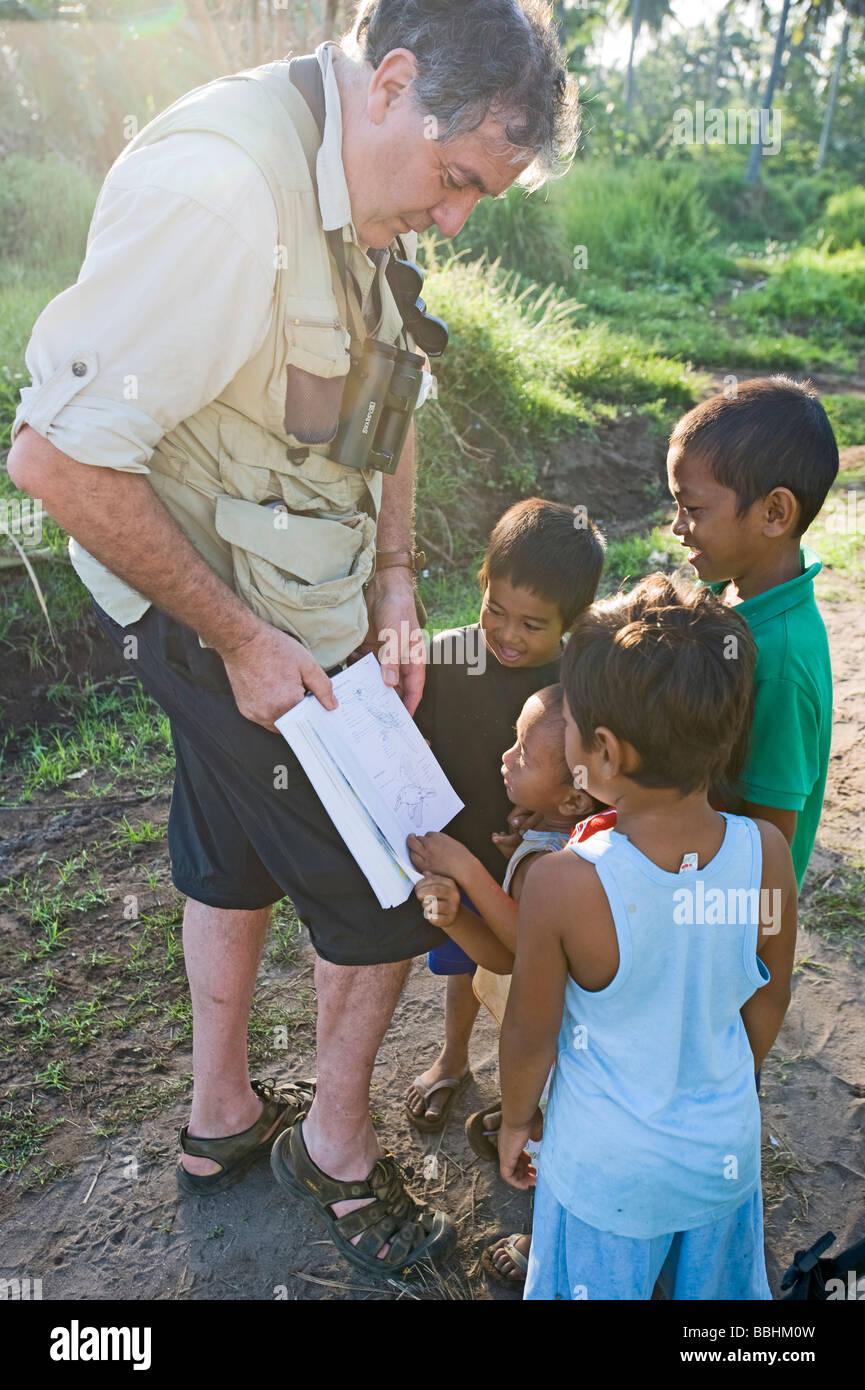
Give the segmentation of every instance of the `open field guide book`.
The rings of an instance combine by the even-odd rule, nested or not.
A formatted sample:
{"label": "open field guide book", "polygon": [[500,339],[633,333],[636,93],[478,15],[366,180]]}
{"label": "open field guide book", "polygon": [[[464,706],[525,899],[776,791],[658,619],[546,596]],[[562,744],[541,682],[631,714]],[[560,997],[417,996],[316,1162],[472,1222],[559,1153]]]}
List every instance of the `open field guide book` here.
{"label": "open field guide book", "polygon": [[344,842],[368,880],[383,909],[404,903],[421,877],[411,864],[405,842],[408,835],[443,829],[464,805],[453,789],[420,732],[394,690],[384,685],[377,658],[372,654],[334,677],[332,685],[340,707],[328,712],[314,697],[308,696],[275,723],[295,753]]}

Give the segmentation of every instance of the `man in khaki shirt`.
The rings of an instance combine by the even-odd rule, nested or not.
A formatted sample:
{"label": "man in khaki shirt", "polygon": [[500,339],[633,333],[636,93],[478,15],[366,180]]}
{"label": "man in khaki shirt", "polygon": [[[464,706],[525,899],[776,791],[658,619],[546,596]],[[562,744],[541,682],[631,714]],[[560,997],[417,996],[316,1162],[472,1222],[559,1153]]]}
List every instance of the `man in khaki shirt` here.
{"label": "man in khaki shirt", "polygon": [[[274,210],[253,164],[215,136],[183,134],[121,158],[99,197],[82,279],[46,309],[27,354],[34,379],[16,418],[8,473],[70,533],[72,555],[109,636],[142,635],[141,678],[170,713],[178,756],[177,806],[194,791],[200,818],[217,803],[236,810],[241,851],[259,865],[262,883],[254,904],[216,905],[187,894],[183,938],[194,1013],[194,1093],[189,1125],[183,1130],[182,1187],[219,1192],[273,1146],[276,1177],[321,1213],[339,1250],[366,1271],[395,1272],[446,1254],[456,1236],[452,1221],[411,1198],[392,1159],[384,1158],[369,1118],[369,1087],[375,1058],[415,954],[441,938],[422,921],[416,903],[383,914],[364,883],[337,901],[351,858],[297,777],[288,801],[261,772],[287,759],[273,722],[309,692],[332,708],[331,681],[308,646],[258,616],[203,557],[147,480],[159,441],[229,389],[270,328]],[[533,187],[570,156],[575,138],[575,114],[547,4],[538,0],[368,0],[350,42],[320,52],[327,109],[316,191],[323,226],[342,226],[350,266],[355,266],[365,303],[375,277],[376,249],[433,227],[445,238],[456,235],[480,197],[501,195],[516,178]],[[317,949],[318,1049],[316,1097],[292,1087],[276,1093],[248,1079],[246,1026],[271,904],[287,891],[297,903]],[[397,473],[383,478],[376,545],[383,562],[366,589],[371,634],[418,626],[411,569],[414,443],[411,433]],[[424,667],[382,666],[412,713],[422,696]],[[333,945],[328,922],[341,912],[345,930],[362,923],[355,946]],[[321,848],[316,889],[298,861],[313,842]],[[224,904],[250,892],[240,878],[219,895]],[[219,744],[208,740],[209,711],[222,721]],[[183,892],[184,870],[172,847],[172,871]],[[181,667],[165,654],[186,641]]]}

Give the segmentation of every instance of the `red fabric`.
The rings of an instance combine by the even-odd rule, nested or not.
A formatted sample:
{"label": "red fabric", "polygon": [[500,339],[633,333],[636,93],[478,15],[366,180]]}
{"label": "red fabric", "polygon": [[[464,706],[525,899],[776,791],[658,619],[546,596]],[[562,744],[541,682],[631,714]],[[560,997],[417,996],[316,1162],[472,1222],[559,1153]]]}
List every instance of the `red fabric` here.
{"label": "red fabric", "polygon": [[615,828],[617,821],[617,813],[615,809],[610,809],[594,815],[578,823],[573,831],[568,844],[578,843],[586,840],[596,833],[601,830]]}

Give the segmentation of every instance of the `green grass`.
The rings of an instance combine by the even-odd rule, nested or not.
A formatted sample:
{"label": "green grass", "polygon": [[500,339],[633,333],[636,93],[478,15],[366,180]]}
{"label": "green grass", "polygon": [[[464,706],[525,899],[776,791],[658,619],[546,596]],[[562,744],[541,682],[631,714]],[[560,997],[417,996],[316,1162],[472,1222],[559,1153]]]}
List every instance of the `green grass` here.
{"label": "green grass", "polygon": [[[142,795],[151,795],[169,788],[173,766],[169,719],[136,682],[123,682],[111,690],[98,689],[89,683],[80,688],[67,688],[64,696],[63,723],[27,727],[0,747],[0,773],[8,772],[14,762],[24,781],[18,799],[27,802],[38,792],[61,787],[71,799],[108,795],[120,785],[134,785]],[[80,775],[90,773],[92,777],[85,785]]]}
{"label": "green grass", "polygon": [[481,593],[476,577],[477,570],[480,566],[482,555],[474,555],[466,567],[449,573],[431,572],[429,577],[419,581],[419,590],[429,615],[429,630],[431,634],[450,628],[469,625],[478,621],[481,602]]}
{"label": "green grass", "polygon": [[763,322],[796,324],[822,347],[842,340],[846,332],[857,329],[861,337],[865,320],[865,251],[861,248],[833,253],[803,245],[780,258],[764,287],[745,290],[737,301],[737,312],[749,325]]}
{"label": "green grass", "polygon": [[678,567],[682,562],[684,551],[667,526],[659,525],[647,533],[633,535],[610,543],[607,551],[600,592],[603,597],[620,589],[628,589],[646,575],[659,570],[668,571]]}
{"label": "green grass", "polygon": [[814,885],[803,899],[800,914],[802,924],[841,948],[848,955],[865,943],[865,864],[845,861],[820,882]]}
{"label": "green grass", "polygon": [[155,825],[149,820],[133,825],[124,814],[117,840],[118,845],[124,847],[131,856],[141,845],[158,842],[165,838],[167,831],[167,825]]}
{"label": "green grass", "polygon": [[587,278],[602,278],[628,286],[666,282],[688,286],[689,290],[719,289],[725,261],[718,244],[717,227],[700,184],[700,171],[694,166],[634,159],[614,164],[598,160],[579,161],[569,175],[554,186],[552,196],[569,249],[579,246],[586,247],[587,268],[572,272],[571,287]]}
{"label": "green grass", "polygon": [[865,397],[845,394],[834,395],[824,395],[822,399],[840,449],[865,445]]}
{"label": "green grass", "polygon": [[835,194],[828,200],[822,220],[822,227],[826,249],[838,250],[860,248],[865,244],[865,187],[855,186]]}
{"label": "green grass", "polygon": [[0,892],[0,899],[7,898],[13,910],[17,907],[26,914],[31,942],[18,954],[23,964],[41,960],[61,948],[73,930],[72,914],[80,914],[107,901],[107,896],[100,883],[98,873],[91,871],[89,887],[73,892],[68,892],[68,876],[52,886],[46,886],[25,876],[19,880],[11,880]]}
{"label": "green grass", "polygon": [[865,582],[865,472],[846,471],[839,476],[820,512],[805,537],[805,542],[817,552],[827,568],[858,584]]}
{"label": "green grass", "polygon": [[[713,155],[701,162],[583,160],[546,194],[508,198],[485,206],[467,225],[457,242],[475,255],[484,251],[525,275],[557,283],[586,307],[579,329],[595,320],[636,341],[639,350],[706,365],[806,371],[822,367],[852,372],[865,347],[862,283],[865,277],[860,190],[849,190],[823,206],[832,186],[825,176],[785,178],[767,175],[763,189],[749,196],[741,185],[741,173]],[[615,366],[609,382],[609,400],[625,382]],[[582,268],[573,256],[576,247],[585,247],[588,263]]]}
{"label": "green grass", "polygon": [[0,1173],[21,1173],[30,1161],[44,1150],[48,1137],[56,1126],[63,1123],[63,1119],[53,1119],[47,1124],[41,1122],[34,1105],[16,1109],[10,1101],[5,1113],[0,1113],[0,1129],[3,1135],[0,1151]]}
{"label": "green grass", "polygon": [[273,964],[289,966],[296,961],[300,946],[300,923],[293,905],[286,897],[275,905],[272,915],[268,944],[268,958]]}
{"label": "green grass", "polygon": [[22,254],[25,250],[28,264],[37,267],[73,264],[82,256],[98,187],[72,163],[50,154],[40,161],[11,153],[3,163],[3,181],[0,185],[0,253],[4,259]]}

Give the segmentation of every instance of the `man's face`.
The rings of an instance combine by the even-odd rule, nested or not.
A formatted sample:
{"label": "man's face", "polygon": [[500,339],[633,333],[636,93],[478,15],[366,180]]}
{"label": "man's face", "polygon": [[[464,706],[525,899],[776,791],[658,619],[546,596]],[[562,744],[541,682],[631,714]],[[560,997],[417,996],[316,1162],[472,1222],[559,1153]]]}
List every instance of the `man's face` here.
{"label": "man's face", "polygon": [[421,233],[435,226],[442,237],[454,238],[479,200],[486,196],[497,197],[509,188],[527,164],[511,162],[515,151],[505,143],[503,126],[490,116],[477,130],[444,143],[433,137],[438,133],[434,119],[419,108],[409,85],[399,85],[414,74],[413,62],[400,64],[389,54],[373,77],[362,131],[344,139],[344,160],[354,222],[359,241],[371,247],[384,248],[397,236],[412,231]]}

